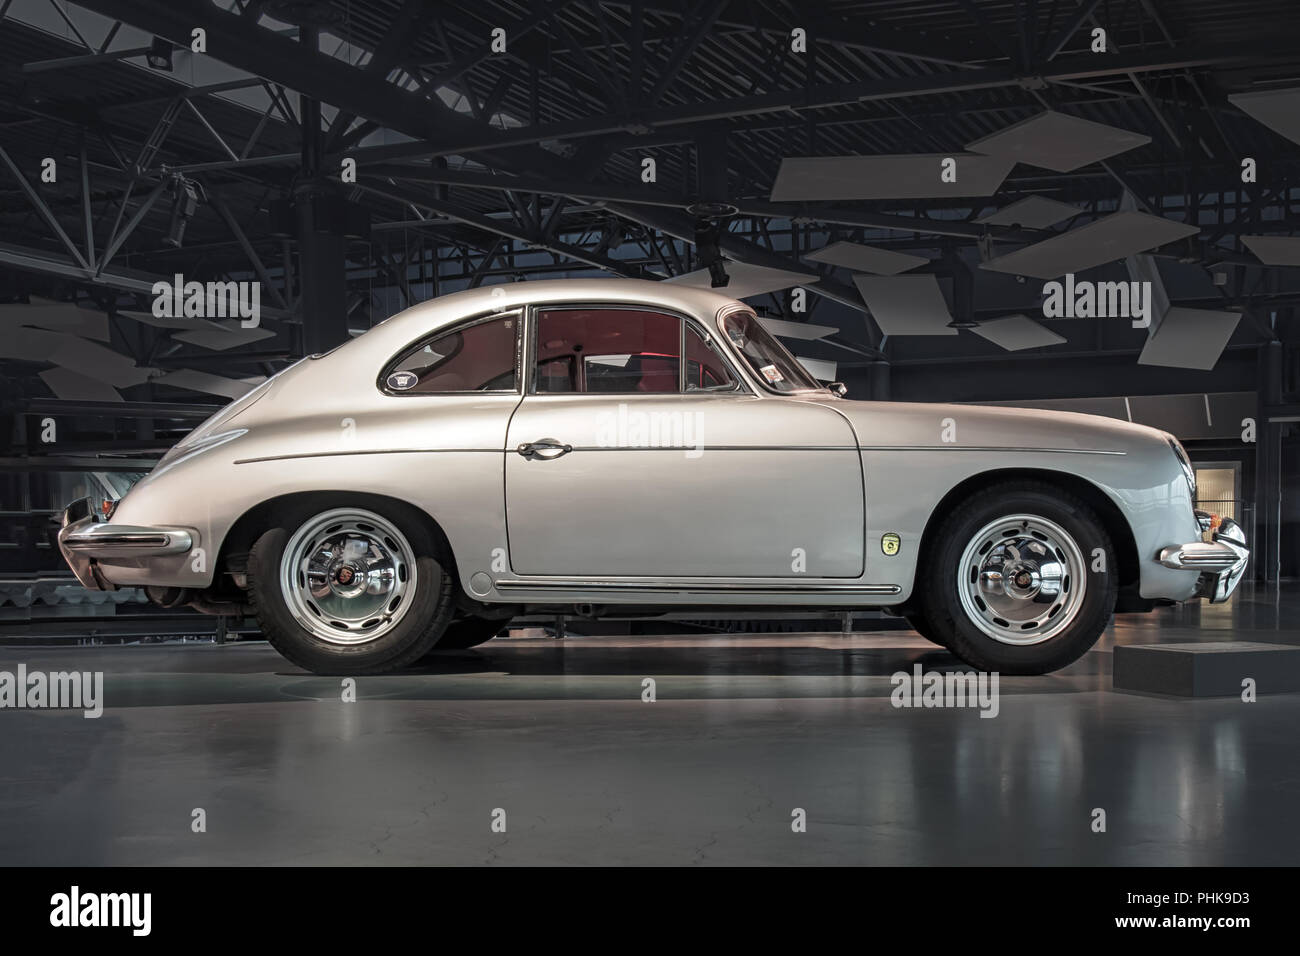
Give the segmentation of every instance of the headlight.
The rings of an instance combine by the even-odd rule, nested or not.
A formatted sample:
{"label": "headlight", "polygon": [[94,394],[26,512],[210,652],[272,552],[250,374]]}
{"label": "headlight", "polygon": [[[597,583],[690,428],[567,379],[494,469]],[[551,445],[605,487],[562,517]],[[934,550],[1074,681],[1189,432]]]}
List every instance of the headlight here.
{"label": "headlight", "polygon": [[1181,467],[1193,500],[1196,496],[1196,480],[1195,471],[1185,450],[1179,441],[1174,436],[1166,434],[1167,440]]}

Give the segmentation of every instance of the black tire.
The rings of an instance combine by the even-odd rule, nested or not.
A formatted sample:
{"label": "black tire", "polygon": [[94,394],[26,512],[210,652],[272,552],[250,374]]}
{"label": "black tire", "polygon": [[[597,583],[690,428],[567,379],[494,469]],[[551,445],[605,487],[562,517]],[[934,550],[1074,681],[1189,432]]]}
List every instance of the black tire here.
{"label": "black tire", "polygon": [[484,643],[500,634],[509,624],[510,619],[488,619],[472,615],[467,615],[451,622],[433,647],[433,651],[470,649]]}
{"label": "black tire", "polygon": [[[1071,664],[1093,647],[1113,614],[1119,587],[1114,548],[1102,522],[1084,501],[1065,490],[1035,481],[1006,482],[980,491],[948,514],[937,530],[918,576],[920,612],[953,655],[978,669],[1012,675],[1046,674]],[[993,551],[974,539],[997,538],[1002,532],[988,534],[986,530],[1012,516],[1038,516],[1063,531],[1084,559],[1079,575],[1069,574],[1071,563],[1063,559],[1059,564],[1066,569],[1058,595],[1034,606],[1051,608],[1054,600],[1070,608],[1060,622],[1050,617],[1037,627],[1060,630],[1042,640],[1031,630],[1020,633],[1016,621],[997,623],[996,611],[989,606],[974,610],[981,602],[970,596],[964,605],[957,574],[969,546],[978,563]],[[968,595],[981,593],[974,583],[983,577],[982,565],[974,563],[962,574]],[[1039,643],[1007,643],[1011,639],[1035,640]],[[1002,640],[988,634],[985,627],[1003,634]],[[1078,576],[1082,576],[1083,594],[1078,596]],[[991,620],[979,624],[981,609]],[[1096,562],[1097,549],[1101,550],[1103,561]]]}
{"label": "black tire", "polygon": [[928,641],[941,647],[946,647],[940,636],[926,619],[919,613],[914,612],[903,616],[912,629],[917,632],[920,636]]}
{"label": "black tire", "polygon": [[[420,659],[433,647],[450,621],[454,606],[455,588],[449,556],[445,556],[420,514],[408,506],[360,495],[343,502],[318,499],[277,517],[280,523],[259,535],[247,558],[249,595],[263,633],[271,645],[290,662],[313,673],[323,675],[362,675],[382,673],[405,667]],[[286,547],[299,528],[334,507],[355,508],[383,518],[400,529],[414,556],[415,587],[402,598],[409,603],[397,623],[379,637],[362,643],[342,644],[323,639],[301,625],[290,610],[282,590],[280,569]]]}

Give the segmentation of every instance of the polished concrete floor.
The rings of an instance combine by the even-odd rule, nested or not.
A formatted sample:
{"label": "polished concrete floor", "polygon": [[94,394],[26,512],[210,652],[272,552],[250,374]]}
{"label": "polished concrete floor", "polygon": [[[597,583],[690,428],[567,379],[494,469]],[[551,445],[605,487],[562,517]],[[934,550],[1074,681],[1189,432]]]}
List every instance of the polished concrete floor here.
{"label": "polished concrete floor", "polygon": [[[1257,701],[1169,699],[1110,690],[1111,650],[1115,644],[1232,639],[1300,644],[1300,591],[1243,596],[1228,606],[1119,617],[1099,647],[1072,668],[1043,678],[1004,678],[995,720],[968,709],[908,710],[891,707],[889,675],[919,662],[927,669],[965,669],[912,632],[653,638],[509,638],[401,675],[358,679],[356,703],[342,701],[340,679],[307,676],[262,644],[70,648],[0,647],[0,670],[103,670],[107,709],[96,721],[69,712],[0,710],[0,864],[92,865],[363,864],[1299,864],[1300,693]],[[641,701],[645,677],[656,679],[657,701]],[[1093,809],[1106,810],[1106,833],[1092,832]],[[794,810],[806,811],[806,832],[791,832]],[[206,816],[206,833],[191,829],[198,808]]]}

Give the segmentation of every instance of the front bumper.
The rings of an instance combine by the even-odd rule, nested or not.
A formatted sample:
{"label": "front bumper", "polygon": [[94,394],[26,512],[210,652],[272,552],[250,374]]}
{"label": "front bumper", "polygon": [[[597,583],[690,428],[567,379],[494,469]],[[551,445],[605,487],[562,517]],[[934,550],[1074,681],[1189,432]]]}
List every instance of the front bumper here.
{"label": "front bumper", "polygon": [[1181,570],[1197,570],[1201,572],[1195,596],[1208,598],[1213,603],[1221,603],[1231,596],[1243,577],[1250,555],[1243,529],[1232,519],[1224,518],[1209,543],[1203,541],[1167,547],[1160,552],[1159,562],[1166,567]]}
{"label": "front bumper", "polygon": [[194,535],[186,529],[147,527],[117,524],[100,519],[90,498],[71,503],[64,511],[58,536],[59,548],[80,584],[91,590],[116,590],[117,586],[105,577],[100,566],[100,561],[113,560],[131,562],[135,559],[169,556],[188,552],[194,544]]}

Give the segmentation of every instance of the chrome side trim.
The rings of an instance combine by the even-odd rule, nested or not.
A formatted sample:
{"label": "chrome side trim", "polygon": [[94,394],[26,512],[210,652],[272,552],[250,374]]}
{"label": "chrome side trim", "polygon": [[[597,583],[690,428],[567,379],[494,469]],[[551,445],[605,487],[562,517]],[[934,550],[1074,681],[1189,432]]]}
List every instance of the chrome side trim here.
{"label": "chrome side trim", "polygon": [[494,583],[495,589],[503,591],[534,590],[621,591],[652,593],[753,593],[757,594],[778,593],[898,594],[902,588],[897,585],[825,584],[772,583],[752,584],[722,582],[712,583],[702,580],[693,580],[680,582],[588,580],[567,579],[536,581],[513,579],[499,579]]}
{"label": "chrome side trim", "polygon": [[[698,446],[699,450],[720,451],[860,451],[859,446],[853,445],[712,445],[705,443]],[[600,452],[607,451],[661,451],[680,452],[697,450],[696,446],[680,445],[653,446],[649,445],[611,445],[607,446],[573,446],[572,451]]]}
{"label": "chrome side trim", "polygon": [[[715,445],[703,444],[704,449],[714,451],[848,451],[947,452],[956,451],[1067,454],[1124,456],[1128,453],[1121,450],[1050,448],[993,446],[927,446],[779,445]],[[485,448],[395,448],[385,449],[308,452],[291,454],[240,459],[233,461],[237,465],[312,458],[396,454],[503,453],[507,449]],[[694,450],[695,446],[573,446],[574,451],[590,452],[601,451],[665,451],[676,452]]]}
{"label": "chrome side trim", "polygon": [[1123,450],[1099,449],[996,446],[923,445],[909,446],[896,445],[886,446],[878,445],[874,446],[860,445],[860,451],[895,451],[914,452],[921,451],[947,452],[958,451],[1069,454],[1127,456],[1127,452]]}
{"label": "chrome side trim", "polygon": [[503,454],[505,449],[491,448],[440,448],[436,449],[410,448],[387,448],[383,449],[307,452],[290,454],[239,459],[232,463],[236,465],[315,458],[397,454],[429,454],[476,453]]}

